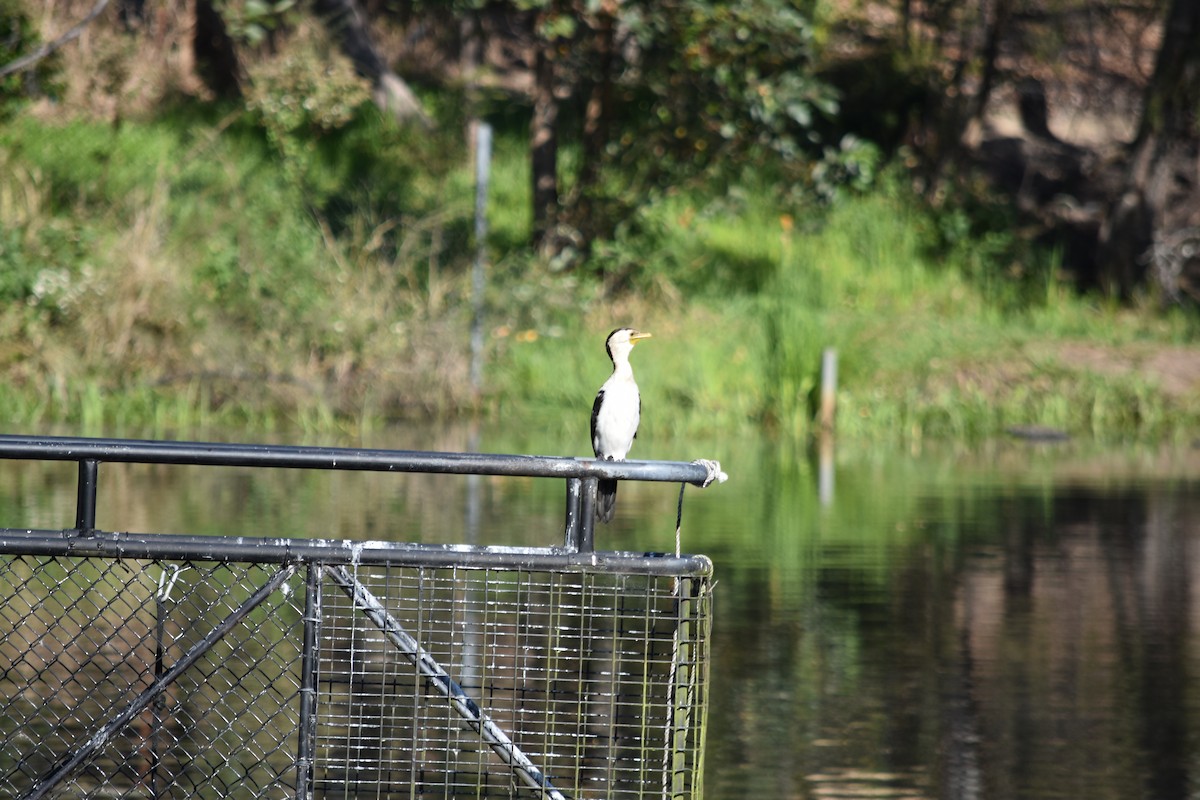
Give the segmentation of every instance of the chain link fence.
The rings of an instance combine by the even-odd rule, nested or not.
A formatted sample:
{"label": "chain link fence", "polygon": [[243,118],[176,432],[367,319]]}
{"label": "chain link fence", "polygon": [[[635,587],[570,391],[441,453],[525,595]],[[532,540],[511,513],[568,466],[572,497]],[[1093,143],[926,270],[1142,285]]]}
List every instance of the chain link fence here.
{"label": "chain link fence", "polygon": [[260,563],[205,558],[211,546],[166,559],[70,555],[72,539],[59,537],[62,554],[29,554],[31,534],[0,559],[0,797],[78,798],[698,797],[700,793],[710,601],[708,571],[681,559],[653,559],[604,553],[603,569],[590,568],[588,559],[524,551],[469,565],[412,563],[412,548],[380,553],[362,564],[360,548],[342,560],[306,558]]}

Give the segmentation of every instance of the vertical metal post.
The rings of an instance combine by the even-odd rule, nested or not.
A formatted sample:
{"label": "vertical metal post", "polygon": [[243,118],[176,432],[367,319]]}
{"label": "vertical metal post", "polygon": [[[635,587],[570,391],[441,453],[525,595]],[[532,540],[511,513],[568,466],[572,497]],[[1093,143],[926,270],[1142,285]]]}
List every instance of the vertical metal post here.
{"label": "vertical metal post", "polygon": [[594,552],[594,533],[598,479],[594,478],[587,478],[582,481],[583,485],[580,506],[580,526],[578,540],[578,552]]}
{"label": "vertical metal post", "polygon": [[[478,542],[482,512],[483,475],[469,473],[466,477],[465,526],[465,534],[467,543],[474,545]],[[474,420],[472,425],[470,434],[468,438],[468,452],[474,453],[478,452],[480,431],[478,420]]]}
{"label": "vertical metal post", "polygon": [[485,283],[484,267],[486,259],[488,181],[489,177],[492,145],[492,127],[487,123],[480,120],[476,126],[476,159],[475,240],[476,250],[472,273],[472,304],[470,380],[473,391],[477,394],[482,391],[483,327]]}
{"label": "vertical metal post", "polygon": [[565,536],[565,545],[567,549],[578,552],[581,533],[581,500],[583,488],[583,480],[578,478],[568,478],[566,483]]}
{"label": "vertical metal post", "polygon": [[319,671],[319,650],[322,615],[321,595],[323,568],[320,564],[310,563],[307,568],[301,670],[300,704],[297,758],[296,800],[309,800],[313,795],[317,718],[316,712]]}
{"label": "vertical metal post", "polygon": [[836,430],[836,407],[838,372],[838,362],[837,351],[832,348],[825,348],[822,353],[821,365],[819,422],[818,493],[820,505],[825,508],[832,504],[834,495],[834,437]]}
{"label": "vertical metal post", "polygon": [[98,469],[98,461],[91,459],[87,459],[79,461],[77,495],[77,509],[75,527],[80,533],[89,533],[95,529]]}
{"label": "vertical metal post", "polygon": [[822,429],[832,432],[835,427],[838,372],[838,362],[837,351],[832,348],[827,348],[822,352],[821,371],[819,422]]}

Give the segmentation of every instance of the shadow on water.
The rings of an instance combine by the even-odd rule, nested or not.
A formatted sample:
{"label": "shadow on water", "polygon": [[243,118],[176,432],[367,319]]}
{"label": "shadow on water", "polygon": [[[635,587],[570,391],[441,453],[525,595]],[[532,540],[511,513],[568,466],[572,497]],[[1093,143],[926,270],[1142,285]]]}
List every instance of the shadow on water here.
{"label": "shadow on water", "polygon": [[[701,443],[639,439],[639,458],[719,457],[732,480],[719,488],[686,491],[683,520],[683,550],[709,554],[717,568],[705,797],[715,800],[749,797],[1026,798],[1174,798],[1195,795],[1200,754],[1200,614],[1193,614],[1200,530],[1200,483],[1197,454],[1116,454],[998,445],[967,455],[951,452],[918,455],[844,450],[824,476],[813,452],[744,435]],[[473,495],[466,478],[103,465],[98,525],[111,530],[338,537],[437,542],[463,542],[466,525],[479,525],[479,543],[546,545],[561,541],[564,487],[553,481],[481,478]],[[63,527],[74,517],[74,466],[0,463],[0,515],[30,526]],[[677,487],[632,484],[622,487],[616,521],[597,532],[599,548],[665,551],[674,548]],[[366,446],[466,450],[470,431],[383,432]],[[587,440],[529,442],[511,431],[483,432],[479,449],[488,452],[582,453]]]}

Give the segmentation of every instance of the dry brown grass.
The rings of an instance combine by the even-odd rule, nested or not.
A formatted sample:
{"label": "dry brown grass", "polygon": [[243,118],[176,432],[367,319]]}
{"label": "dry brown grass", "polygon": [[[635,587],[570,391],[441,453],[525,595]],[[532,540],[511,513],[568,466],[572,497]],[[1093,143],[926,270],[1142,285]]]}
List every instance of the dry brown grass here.
{"label": "dry brown grass", "polygon": [[186,306],[183,297],[187,287],[183,269],[168,253],[166,213],[169,189],[163,179],[156,181],[149,197],[133,204],[136,208],[129,223],[115,232],[111,241],[98,258],[107,263],[103,280],[93,278],[88,285],[89,301],[99,312],[81,316],[80,330],[83,335],[83,357],[89,362],[115,364],[142,372],[170,370],[184,359],[181,337],[184,330],[178,311]]}
{"label": "dry brown grass", "polygon": [[[37,105],[36,113],[44,119],[81,116],[112,121],[125,117],[143,116],[172,95],[203,96],[205,89],[195,72],[190,41],[194,27],[193,4],[178,0],[147,4],[147,18],[141,29],[126,31],[119,20],[117,4],[113,3],[78,38],[58,51],[65,93],[54,102],[44,101]],[[25,0],[27,12],[37,22],[43,41],[54,40],[87,14],[94,5],[93,0]]]}
{"label": "dry brown grass", "polygon": [[[229,313],[219,297],[206,297],[197,257],[209,246],[235,251],[241,271],[252,272],[274,257],[256,227],[271,219],[237,191],[214,206],[209,198],[185,198],[204,218],[191,222],[189,241],[182,241],[173,189],[189,162],[228,172],[228,182],[237,187],[242,173],[219,142],[224,124],[200,132],[188,151],[169,156],[137,189],[104,205],[92,202],[73,211],[51,208],[51,189],[39,171],[0,149],[0,226],[20,232],[27,250],[35,250],[41,229],[70,213],[93,235],[83,261],[45,269],[50,294],[44,304],[0,313],[0,369],[11,384],[66,406],[78,405],[80,387],[87,385],[106,397],[149,391],[218,409],[229,406],[294,416],[432,413],[470,403],[465,321],[453,298],[464,296],[463,265],[446,263],[444,232],[456,212],[447,210],[401,220],[359,213],[337,234],[314,212],[316,253],[295,277],[307,296],[296,312],[280,301],[255,320]],[[64,97],[39,103],[34,112],[43,122],[141,120],[174,97],[205,95],[191,61],[192,3],[173,1],[148,5],[148,16],[140,30],[125,31],[112,4],[77,40],[60,50]],[[302,22],[272,55],[247,51],[252,59],[248,103],[283,96],[296,81],[296,61],[327,68],[331,59],[304,59],[322,45],[321,32]],[[54,39],[92,9],[92,0],[25,1],[45,40]],[[343,88],[353,76],[348,64],[339,63]],[[277,299],[288,288],[273,286],[266,290]],[[302,88],[323,77],[305,74]]]}

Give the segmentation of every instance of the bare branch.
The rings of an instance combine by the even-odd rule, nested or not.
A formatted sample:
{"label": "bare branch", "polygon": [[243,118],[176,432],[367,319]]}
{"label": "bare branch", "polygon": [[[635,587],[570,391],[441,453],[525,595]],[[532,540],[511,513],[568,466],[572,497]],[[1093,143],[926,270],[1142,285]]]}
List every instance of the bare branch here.
{"label": "bare branch", "polygon": [[104,11],[110,0],[97,0],[96,4],[84,18],[60,37],[39,47],[34,51],[11,62],[0,68],[0,79],[10,74],[28,69],[63,46],[79,37],[88,25]]}

